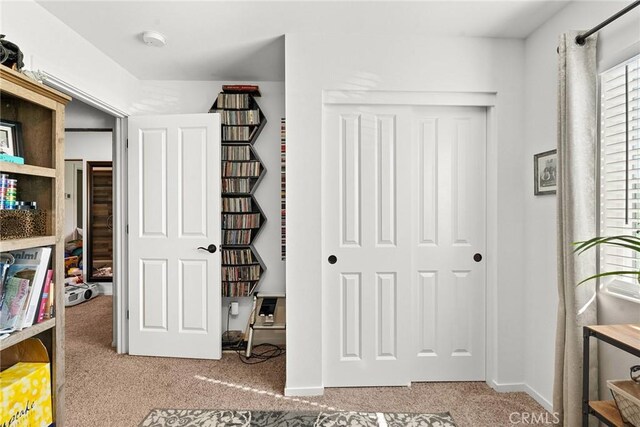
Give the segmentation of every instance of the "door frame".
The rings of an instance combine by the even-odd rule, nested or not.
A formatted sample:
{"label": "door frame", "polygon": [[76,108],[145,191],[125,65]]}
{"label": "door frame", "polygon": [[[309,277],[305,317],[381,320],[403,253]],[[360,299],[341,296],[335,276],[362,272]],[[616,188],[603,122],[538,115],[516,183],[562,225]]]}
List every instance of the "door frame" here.
{"label": "door frame", "polygon": [[114,194],[113,203],[114,207],[113,278],[113,337],[112,346],[116,348],[116,353],[128,353],[128,322],[127,315],[128,299],[127,295],[128,291],[126,278],[128,266],[126,261],[128,256],[127,238],[125,225],[127,216],[127,163],[126,159],[127,121],[128,113],[88,93],[59,77],[45,70],[37,70],[36,74],[42,78],[44,84],[66,94],[114,117],[115,123],[112,134],[112,153],[114,185]]}
{"label": "door frame", "polygon": [[[485,382],[491,387],[499,391],[504,387],[497,382],[498,332],[498,283],[497,279],[498,265],[497,261],[498,223],[498,167],[497,92],[430,92],[335,90],[323,90],[323,107],[331,105],[368,105],[437,106],[482,107],[486,109],[486,246],[485,309]],[[325,277],[322,277],[322,292],[324,296]],[[321,164],[326,163],[322,157]],[[320,194],[325,194],[323,188]]]}

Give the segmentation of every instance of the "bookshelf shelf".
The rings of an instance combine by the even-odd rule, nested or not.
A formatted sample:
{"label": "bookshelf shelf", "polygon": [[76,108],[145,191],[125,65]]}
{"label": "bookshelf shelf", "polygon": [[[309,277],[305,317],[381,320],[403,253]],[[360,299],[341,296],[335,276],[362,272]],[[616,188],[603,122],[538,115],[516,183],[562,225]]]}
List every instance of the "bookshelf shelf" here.
{"label": "bookshelf shelf", "polygon": [[13,174],[18,174],[50,178],[56,178],[56,169],[49,168],[30,165],[24,165],[7,162],[0,162],[0,173]]}
{"label": "bookshelf shelf", "polygon": [[[49,267],[42,262],[41,267],[53,270],[51,283],[55,283],[53,298],[55,318],[49,318],[11,334],[0,342],[0,352],[33,337],[40,338],[47,350],[51,369],[51,391],[54,425],[64,426],[64,291],[64,243],[61,235],[64,221],[64,122],[65,106],[71,99],[65,95],[4,66],[0,66],[0,95],[2,99],[0,115],[3,119],[19,123],[22,146],[23,165],[0,161],[0,172],[17,180],[17,201],[36,202],[38,209],[45,211],[46,225],[43,236],[0,240],[0,252],[17,251],[46,247],[51,248]],[[22,231],[23,223],[10,222],[11,215],[3,215],[4,224],[0,220],[0,237],[4,229],[9,230],[4,237],[29,235],[27,231]],[[44,277],[38,282],[44,290]],[[40,306],[29,305],[38,312]]]}
{"label": "bookshelf shelf", "polygon": [[34,336],[51,329],[55,327],[56,323],[56,319],[52,318],[19,331],[13,333],[8,337],[0,341],[0,351],[1,351]]}
{"label": "bookshelf shelf", "polygon": [[56,236],[41,236],[37,237],[34,237],[22,239],[0,240],[0,252],[5,252],[9,251],[25,249],[33,247],[52,246],[56,244],[57,238]]}
{"label": "bookshelf shelf", "polygon": [[230,90],[224,87],[209,112],[221,114],[223,136],[221,149],[222,173],[222,211],[221,215],[222,235],[222,279],[221,288],[223,297],[246,297],[253,293],[263,278],[266,266],[252,245],[266,222],[266,218],[253,194],[266,173],[264,165],[254,148],[254,144],[264,128],[267,121],[255,98],[261,94],[256,86],[248,86],[241,90]]}

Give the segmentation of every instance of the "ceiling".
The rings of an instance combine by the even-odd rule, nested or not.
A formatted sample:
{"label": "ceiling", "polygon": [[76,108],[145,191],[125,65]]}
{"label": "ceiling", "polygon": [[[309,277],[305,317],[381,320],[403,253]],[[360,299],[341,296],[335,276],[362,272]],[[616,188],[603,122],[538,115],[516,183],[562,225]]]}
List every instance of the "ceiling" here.
{"label": "ceiling", "polygon": [[[301,32],[314,33],[360,33],[523,38],[569,3],[565,0],[549,1],[509,0],[497,1],[274,1],[74,1],[37,0],[42,6],[139,79],[150,80],[224,80],[247,81],[284,81],[284,34]],[[147,47],[141,40],[141,33],[147,30],[158,31],[167,37],[167,45],[163,48]]]}

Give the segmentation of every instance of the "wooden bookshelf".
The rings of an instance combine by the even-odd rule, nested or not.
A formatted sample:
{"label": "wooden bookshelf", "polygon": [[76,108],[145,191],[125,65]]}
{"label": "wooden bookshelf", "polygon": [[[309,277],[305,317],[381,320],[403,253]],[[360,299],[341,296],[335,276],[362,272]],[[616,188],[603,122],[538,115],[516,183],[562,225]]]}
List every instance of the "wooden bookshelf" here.
{"label": "wooden bookshelf", "polygon": [[614,427],[624,427],[625,425],[614,400],[603,401],[595,400],[589,400],[589,360],[590,356],[589,347],[590,338],[594,338],[607,343],[621,350],[636,356],[640,358],[640,324],[619,324],[615,325],[602,325],[584,326],[583,331],[583,411],[582,425],[585,427],[589,425],[589,416],[591,415],[596,417],[606,425]]}
{"label": "wooden bookshelf", "polygon": [[[0,240],[0,251],[5,252],[44,246],[51,247],[51,267],[54,271],[53,282],[55,286],[54,305],[55,317],[13,333],[0,342],[0,351],[16,345],[31,337],[41,338],[47,349],[51,368],[52,394],[54,423],[58,427],[64,426],[64,286],[64,243],[62,232],[64,221],[64,122],[65,105],[72,99],[65,95],[4,66],[0,66],[0,93],[2,100],[0,107],[0,118],[21,123],[22,131],[24,165],[0,162],[0,172],[18,179],[18,200],[37,202],[38,209],[46,210],[46,235],[15,239]],[[0,236],[3,230],[0,223]]]}
{"label": "wooden bookshelf", "polygon": [[27,339],[35,336],[41,333],[49,330],[55,327],[56,319],[52,318],[11,334],[9,337],[1,341],[0,342],[0,351],[10,347],[23,341]]}

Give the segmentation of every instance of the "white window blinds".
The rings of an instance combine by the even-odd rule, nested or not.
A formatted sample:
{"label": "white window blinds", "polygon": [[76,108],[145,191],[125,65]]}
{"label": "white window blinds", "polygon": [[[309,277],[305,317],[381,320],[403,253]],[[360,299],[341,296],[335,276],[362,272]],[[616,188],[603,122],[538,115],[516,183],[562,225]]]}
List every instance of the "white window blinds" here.
{"label": "white window blinds", "polygon": [[[600,236],[624,235],[639,235],[640,227],[640,55],[601,74],[601,189]],[[640,266],[640,258],[637,252],[623,248],[611,247],[604,245],[601,249],[600,271],[638,270]],[[615,279],[604,279],[609,291],[636,299],[640,297],[638,284],[634,276],[625,277],[615,276]]]}

